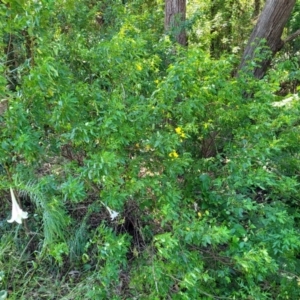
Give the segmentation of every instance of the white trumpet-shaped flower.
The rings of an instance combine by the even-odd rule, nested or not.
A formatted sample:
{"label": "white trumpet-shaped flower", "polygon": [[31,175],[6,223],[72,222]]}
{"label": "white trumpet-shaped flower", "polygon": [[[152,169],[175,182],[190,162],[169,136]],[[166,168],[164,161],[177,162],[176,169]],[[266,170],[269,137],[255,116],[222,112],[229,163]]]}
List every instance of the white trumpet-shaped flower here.
{"label": "white trumpet-shaped flower", "polygon": [[16,222],[20,224],[22,223],[22,219],[27,219],[28,217],[28,213],[23,211],[20,207],[16,199],[12,188],[10,188],[11,197],[12,201],[12,215],[10,220],[7,220],[7,222],[12,223],[12,222]]}
{"label": "white trumpet-shaped flower", "polygon": [[119,215],[119,213],[113,210],[111,210],[108,206],[107,208],[109,212],[110,216],[110,217],[112,221]]}
{"label": "white trumpet-shaped flower", "polygon": [[105,206],[108,211],[110,215],[110,217],[112,221],[119,215],[119,213],[111,209],[101,201],[101,203]]}

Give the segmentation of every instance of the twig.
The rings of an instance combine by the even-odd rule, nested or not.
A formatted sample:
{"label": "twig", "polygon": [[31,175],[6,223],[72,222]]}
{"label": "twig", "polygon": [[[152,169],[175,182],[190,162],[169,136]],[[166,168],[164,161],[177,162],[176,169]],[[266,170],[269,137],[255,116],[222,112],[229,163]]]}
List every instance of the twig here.
{"label": "twig", "polygon": [[298,29],[298,30],[290,35],[285,39],[284,38],[283,43],[287,43],[293,40],[299,36],[300,34],[300,29]]}

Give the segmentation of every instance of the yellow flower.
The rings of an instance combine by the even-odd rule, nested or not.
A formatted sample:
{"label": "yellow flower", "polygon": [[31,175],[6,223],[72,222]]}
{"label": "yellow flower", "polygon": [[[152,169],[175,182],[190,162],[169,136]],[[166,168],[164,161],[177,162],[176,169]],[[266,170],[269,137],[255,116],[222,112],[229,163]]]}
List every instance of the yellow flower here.
{"label": "yellow flower", "polygon": [[169,153],[169,157],[174,158],[178,158],[179,157],[178,153],[174,150],[173,151]]}
{"label": "yellow flower", "polygon": [[185,138],[186,137],[185,133],[184,133],[182,128],[181,127],[177,127],[176,129],[175,127],[175,131],[181,138]]}
{"label": "yellow flower", "polygon": [[136,68],[139,72],[140,71],[143,69],[141,64],[139,63],[136,64]]}
{"label": "yellow flower", "polygon": [[48,92],[48,96],[52,97],[54,94],[53,90],[49,88],[47,92]]}
{"label": "yellow flower", "polygon": [[20,207],[16,199],[12,188],[10,188],[11,197],[12,201],[12,215],[10,220],[7,220],[7,222],[12,223],[12,222],[16,222],[20,224],[22,223],[22,219],[27,219],[28,217],[28,213],[23,211]]}

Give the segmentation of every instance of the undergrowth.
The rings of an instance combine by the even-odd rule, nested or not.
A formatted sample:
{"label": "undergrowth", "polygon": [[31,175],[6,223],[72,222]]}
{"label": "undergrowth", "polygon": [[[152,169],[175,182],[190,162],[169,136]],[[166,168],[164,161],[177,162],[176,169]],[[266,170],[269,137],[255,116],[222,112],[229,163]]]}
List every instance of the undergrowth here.
{"label": "undergrowth", "polygon": [[[97,3],[90,1],[30,1],[26,4],[12,1],[9,11],[3,2],[0,6],[3,41],[12,37],[17,68],[13,73],[4,54],[0,80],[6,87],[0,90],[8,106],[0,114],[0,185],[2,206],[0,226],[0,299],[180,299],[296,299],[300,297],[299,252],[299,101],[293,101],[287,106],[273,105],[281,98],[275,95],[291,70],[280,64],[275,65],[264,79],[258,80],[251,75],[251,67],[237,77],[232,76],[238,63],[238,56],[226,54],[215,60],[204,46],[191,44],[186,50],[175,44],[163,32],[162,24],[163,12],[162,7],[134,1],[128,3],[104,1]],[[14,189],[17,199],[30,216],[20,225],[7,223],[11,206],[8,191]],[[25,47],[30,40],[32,53]]]}

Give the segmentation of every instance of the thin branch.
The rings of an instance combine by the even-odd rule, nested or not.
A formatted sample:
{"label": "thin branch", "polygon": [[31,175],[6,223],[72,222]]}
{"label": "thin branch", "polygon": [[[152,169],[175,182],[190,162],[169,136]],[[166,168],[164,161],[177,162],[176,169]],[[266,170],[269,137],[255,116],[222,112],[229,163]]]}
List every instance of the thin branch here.
{"label": "thin branch", "polygon": [[298,30],[290,35],[285,39],[282,41],[285,43],[287,43],[295,39],[296,38],[300,35],[300,29],[298,29]]}

